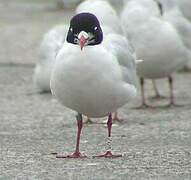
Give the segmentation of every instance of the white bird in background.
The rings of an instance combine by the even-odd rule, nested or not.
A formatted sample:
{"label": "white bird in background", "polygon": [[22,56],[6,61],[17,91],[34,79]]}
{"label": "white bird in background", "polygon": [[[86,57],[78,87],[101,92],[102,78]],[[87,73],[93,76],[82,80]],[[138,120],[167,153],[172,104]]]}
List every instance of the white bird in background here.
{"label": "white bird in background", "polygon": [[[161,18],[156,15],[149,17],[145,7],[141,8],[141,4],[142,0],[133,0],[137,2],[129,1],[124,9],[125,12],[123,12],[121,17],[124,30],[128,34],[137,54],[137,58],[144,59],[144,61],[138,64],[137,68],[137,72],[140,78],[141,85],[142,99],[142,108],[143,106],[147,107],[148,106],[145,101],[144,90],[144,78],[153,79],[157,79],[164,78],[168,77],[170,86],[170,105],[175,105],[174,101],[173,88],[173,80],[171,74],[182,68],[185,65],[186,61],[184,57],[185,52],[185,48],[179,35],[173,25],[167,21]],[[150,0],[143,0],[154,4]]]}
{"label": "white bird in background", "polygon": [[118,16],[116,11],[115,10],[109,2],[105,0],[87,0],[78,5],[78,6],[76,9],[76,13],[88,12],[93,14],[97,17],[100,22],[101,25],[103,26],[107,26],[111,28],[113,32],[120,33],[122,32],[121,24],[120,26],[120,20]]}
{"label": "white bird in background", "polygon": [[173,25],[176,29],[181,37],[186,49],[185,58],[186,58],[188,62],[186,66],[189,69],[191,69],[191,22],[183,16],[183,15],[179,8],[177,0],[158,0],[161,4],[162,10],[163,8],[163,12],[162,14],[163,18],[173,24]]}
{"label": "white bird in background", "polygon": [[55,59],[58,52],[62,46],[66,38],[68,27],[67,25],[58,25],[60,26],[56,26],[49,31],[45,34],[40,47],[39,58],[39,60],[36,65],[33,76],[34,82],[39,89],[43,92],[50,92],[50,77],[54,63],[55,63]]}
{"label": "white bird in background", "polygon": [[[67,156],[57,156],[57,158],[80,158],[85,156],[81,154],[79,149],[80,137],[82,126],[82,114],[91,117],[101,117],[108,116],[108,120],[107,124],[108,130],[108,138],[111,139],[112,118],[111,114],[134,98],[135,98],[137,89],[136,86],[136,70],[135,59],[131,54],[127,39],[119,35],[109,35],[104,38],[99,21],[92,13],[79,13],[71,19],[70,26],[67,36],[67,39],[57,56],[55,65],[51,77],[51,91],[61,103],[67,107],[72,109],[77,112],[77,120],[78,128],[76,148],[75,152],[71,155]],[[108,148],[105,154],[96,156],[97,157],[121,157],[121,155],[113,155],[110,148]]]}
{"label": "white bird in background", "polygon": [[[157,5],[156,7],[156,2],[153,0],[124,0],[124,7],[120,17],[121,17],[121,25],[122,23],[125,27],[124,29],[123,27],[124,33],[129,39],[131,34],[133,34],[135,30],[134,25],[137,24],[142,24],[146,22],[150,17],[160,17],[161,11],[161,10]],[[153,84],[154,90],[156,94],[153,98],[159,98],[163,97],[160,95],[156,85],[155,80],[152,80]],[[130,17],[131,21],[128,21],[128,26],[127,28],[126,17],[127,19],[126,14]],[[141,11],[141,17],[139,14]],[[125,29],[128,28],[128,31]],[[127,4],[128,2],[128,6]]]}
{"label": "white bird in background", "polygon": [[[160,11],[158,7],[156,6],[156,2],[152,0],[130,0],[125,3],[124,2],[124,7],[121,13],[120,18],[121,23],[125,34],[128,35],[128,34],[131,35],[137,29],[135,25],[143,24],[144,23],[151,17],[156,16],[160,16]],[[127,15],[130,19],[129,22],[127,19]],[[127,29],[127,27],[128,28],[128,32]],[[128,24],[126,23],[128,22]],[[128,27],[126,26],[128,25]],[[141,14],[138,14],[139,13]]]}
{"label": "white bird in background", "polygon": [[[185,18],[179,8],[177,0],[157,0],[161,15],[163,19],[169,22],[175,27],[179,34],[182,40],[185,47],[185,52],[184,57],[187,62],[187,63],[184,68],[187,69],[191,69],[191,24],[188,19]],[[155,98],[161,98],[164,96],[161,96],[159,92],[155,81],[153,80],[154,89],[156,94],[154,97]]]}
{"label": "white bird in background", "polygon": [[[185,18],[179,8],[178,4],[178,0],[157,0],[161,15],[164,20],[168,21],[175,27],[179,34],[182,40],[185,47],[185,52],[184,57],[187,62],[187,63],[184,68],[187,69],[191,69],[191,24],[188,19]],[[155,81],[153,80],[154,89],[156,94],[154,97],[155,98],[161,98],[164,96],[161,96],[159,92]]]}

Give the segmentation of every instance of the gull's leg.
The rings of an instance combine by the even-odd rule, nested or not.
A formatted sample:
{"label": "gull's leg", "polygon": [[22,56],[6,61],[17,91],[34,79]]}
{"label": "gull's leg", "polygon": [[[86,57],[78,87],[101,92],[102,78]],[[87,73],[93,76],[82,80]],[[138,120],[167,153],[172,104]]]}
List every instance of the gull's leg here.
{"label": "gull's leg", "polygon": [[75,152],[71,155],[64,156],[62,155],[57,155],[56,158],[84,158],[88,156],[86,156],[81,154],[80,151],[79,147],[80,145],[80,138],[81,132],[83,125],[83,123],[82,114],[78,113],[76,117],[78,129],[77,134],[77,139]]}
{"label": "gull's leg", "polygon": [[172,76],[169,76],[168,78],[170,90],[170,103],[166,106],[168,107],[172,107],[172,106],[176,107],[180,107],[183,105],[177,105],[174,100],[174,96],[173,87],[173,80]]}
{"label": "gull's leg", "polygon": [[140,79],[141,91],[142,102],[141,106],[137,107],[137,109],[146,108],[152,107],[146,104],[145,96],[144,85],[144,78],[141,77]]}
{"label": "gull's leg", "polygon": [[170,93],[170,104],[173,105],[174,105],[174,98],[173,85],[173,80],[171,76],[169,76],[168,81],[169,81]]}
{"label": "gull's leg", "polygon": [[102,154],[103,155],[93,156],[94,157],[100,157],[109,158],[113,158],[122,157],[122,155],[113,155],[111,151],[112,150],[111,145],[111,139],[112,141],[111,136],[112,122],[112,114],[110,113],[108,117],[107,125],[108,131],[107,147],[106,153]]}
{"label": "gull's leg", "polygon": [[119,123],[123,122],[123,119],[120,119],[118,116],[118,112],[116,112],[118,111],[114,112],[113,118],[113,122],[119,122]]}
{"label": "gull's leg", "polygon": [[141,90],[142,104],[143,107],[148,107],[148,105],[146,103],[145,93],[144,86],[145,83],[144,78],[140,78]]}

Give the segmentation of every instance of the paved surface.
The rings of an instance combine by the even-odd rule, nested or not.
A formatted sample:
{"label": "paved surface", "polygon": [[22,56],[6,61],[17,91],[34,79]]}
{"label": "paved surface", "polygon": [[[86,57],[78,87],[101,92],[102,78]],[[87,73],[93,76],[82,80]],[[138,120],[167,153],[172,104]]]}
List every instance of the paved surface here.
{"label": "paved surface", "polygon": [[[153,179],[170,180],[191,180],[191,96],[190,92],[191,86],[191,74],[187,73],[183,73],[175,75],[175,86],[176,102],[185,106],[177,108],[160,108],[139,110],[132,108],[137,105],[139,101],[124,107],[120,111],[120,115],[126,120],[121,124],[116,124],[113,128],[113,149],[115,153],[122,153],[124,157],[116,159],[94,159],[90,156],[98,154],[104,151],[105,139],[107,130],[104,125],[85,125],[82,136],[81,147],[82,152],[90,157],[83,160],[70,160],[56,159],[52,152],[65,153],[65,154],[72,153],[75,146],[76,132],[74,113],[60,105],[50,94],[38,94],[32,83],[32,67],[22,65],[36,62],[36,50],[42,34],[51,26],[56,22],[60,22],[62,18],[58,16],[64,12],[58,11],[54,11],[35,8],[29,11],[20,10],[20,4],[17,8],[9,5],[13,12],[17,10],[18,14],[10,15],[4,9],[4,14],[0,13],[0,15],[3,19],[0,30],[3,36],[0,36],[0,105],[0,180],[10,180],[14,179],[23,180],[59,180],[63,179],[70,180],[106,180],[110,179],[121,180],[131,179],[143,180]],[[165,80],[159,82],[161,93],[168,96],[168,87]],[[167,99],[158,102],[150,100],[149,104],[158,105],[162,105],[168,103]],[[147,91],[149,95],[153,94],[150,83],[147,83]],[[18,65],[11,65],[10,62],[19,63]],[[34,10],[35,14],[31,15]],[[44,15],[43,17],[38,14]]]}
{"label": "paved surface", "polygon": [[35,63],[37,59],[39,45],[42,39],[43,34],[56,24],[60,24],[67,23],[70,18],[73,14],[73,10],[67,10],[57,9],[56,4],[57,3],[53,4],[54,0],[46,0],[51,2],[49,3],[44,3],[39,0],[40,2],[36,0],[32,3],[28,0],[13,0],[15,1],[7,0],[0,0],[0,35],[1,33],[0,40],[0,62],[7,63],[17,63],[28,64]]}

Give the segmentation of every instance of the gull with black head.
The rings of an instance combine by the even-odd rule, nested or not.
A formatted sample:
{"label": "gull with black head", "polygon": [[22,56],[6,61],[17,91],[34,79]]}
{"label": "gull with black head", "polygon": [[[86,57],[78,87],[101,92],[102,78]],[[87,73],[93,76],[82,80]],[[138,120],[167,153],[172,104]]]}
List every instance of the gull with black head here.
{"label": "gull with black head", "polygon": [[[67,36],[66,41],[56,57],[56,62],[54,66],[51,78],[51,91],[60,102],[65,106],[77,112],[77,116],[76,116],[78,128],[77,136],[77,140],[75,152],[71,155],[66,156],[62,155],[56,156],[59,158],[82,158],[87,156],[81,154],[79,148],[80,140],[80,136],[83,124],[82,114],[91,118],[108,117],[107,125],[108,131],[108,143],[111,139],[112,119],[111,113],[116,111],[116,110],[135,98],[137,89],[136,84],[136,71],[135,58],[131,54],[129,47],[128,40],[122,36],[116,34],[103,37],[101,26],[96,16],[90,13],[81,13],[74,16],[71,20],[69,30]],[[121,157],[121,155],[113,155],[109,145],[106,153],[95,157]]]}

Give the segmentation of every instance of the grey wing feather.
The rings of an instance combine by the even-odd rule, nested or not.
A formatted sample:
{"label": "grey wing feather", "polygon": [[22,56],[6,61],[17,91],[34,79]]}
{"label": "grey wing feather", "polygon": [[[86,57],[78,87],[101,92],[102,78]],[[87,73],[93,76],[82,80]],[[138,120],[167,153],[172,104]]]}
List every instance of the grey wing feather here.
{"label": "grey wing feather", "polygon": [[124,81],[137,87],[137,83],[136,64],[136,56],[133,48],[126,38],[124,36],[117,34],[110,34],[105,37],[103,44],[103,45],[117,57],[118,62],[121,67],[122,73],[124,80]]}

